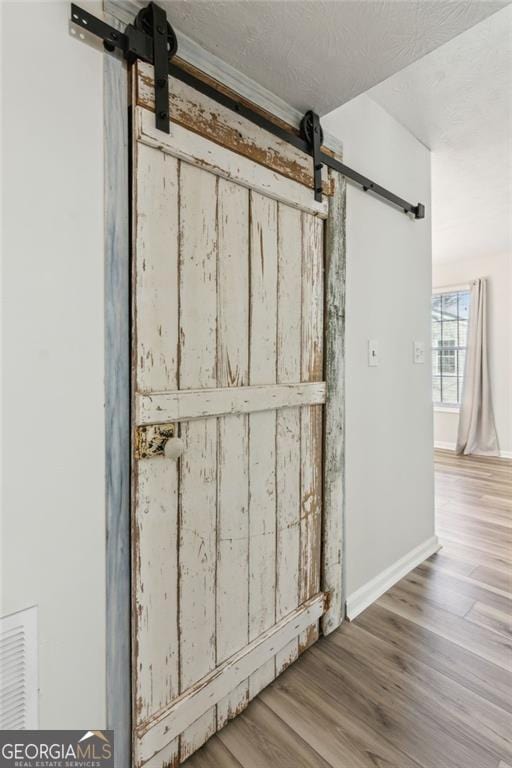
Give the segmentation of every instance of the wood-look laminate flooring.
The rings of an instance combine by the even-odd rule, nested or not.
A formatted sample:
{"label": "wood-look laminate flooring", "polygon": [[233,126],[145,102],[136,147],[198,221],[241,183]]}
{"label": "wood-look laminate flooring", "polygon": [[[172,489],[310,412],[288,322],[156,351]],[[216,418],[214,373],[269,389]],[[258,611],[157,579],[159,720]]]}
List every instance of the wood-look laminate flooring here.
{"label": "wood-look laminate flooring", "polygon": [[436,499],[437,531],[444,548],[413,571],[361,615],[312,647],[240,715],[186,762],[186,768],[512,768],[512,461],[471,457],[458,458],[450,452],[436,452]]}

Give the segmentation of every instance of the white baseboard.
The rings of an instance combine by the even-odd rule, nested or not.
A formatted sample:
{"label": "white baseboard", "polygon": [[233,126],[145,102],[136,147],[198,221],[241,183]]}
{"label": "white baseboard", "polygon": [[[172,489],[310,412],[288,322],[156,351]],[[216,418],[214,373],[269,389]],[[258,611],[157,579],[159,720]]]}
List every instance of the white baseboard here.
{"label": "white baseboard", "polygon": [[[456,447],[455,443],[453,443],[434,441],[434,448],[437,449],[455,451]],[[512,459],[512,451],[500,450],[499,453],[499,458]]]}
{"label": "white baseboard", "polygon": [[456,444],[454,443],[435,441],[434,444],[434,448],[437,449],[455,451],[456,447]]}
{"label": "white baseboard", "polygon": [[383,571],[366,584],[347,597],[346,606],[347,619],[352,620],[375,601],[401,579],[425,560],[440,549],[440,544],[437,536],[433,536],[412,550],[391,566]]}

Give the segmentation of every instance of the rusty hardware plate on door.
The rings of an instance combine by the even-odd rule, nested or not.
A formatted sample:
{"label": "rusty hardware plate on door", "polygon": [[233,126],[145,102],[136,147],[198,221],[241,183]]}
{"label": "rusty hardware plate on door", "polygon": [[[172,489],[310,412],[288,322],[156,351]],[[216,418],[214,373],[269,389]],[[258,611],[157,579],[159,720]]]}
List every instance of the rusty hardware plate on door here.
{"label": "rusty hardware plate on door", "polygon": [[165,443],[176,435],[176,424],[166,424],[146,425],[136,427],[135,434],[135,458],[138,459],[150,458],[165,455]]}

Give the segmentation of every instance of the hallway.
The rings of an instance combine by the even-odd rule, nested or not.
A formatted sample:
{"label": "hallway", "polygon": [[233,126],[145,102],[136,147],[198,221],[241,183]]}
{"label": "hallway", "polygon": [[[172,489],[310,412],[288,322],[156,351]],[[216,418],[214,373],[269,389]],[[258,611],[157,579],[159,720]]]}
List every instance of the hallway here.
{"label": "hallway", "polygon": [[225,728],[185,764],[191,768],[393,768],[512,768],[512,637],[511,628],[512,584],[512,462],[504,460],[454,456],[451,452],[436,451],[436,497],[437,531],[444,548],[417,568],[356,619],[317,644],[255,700],[243,714]]}

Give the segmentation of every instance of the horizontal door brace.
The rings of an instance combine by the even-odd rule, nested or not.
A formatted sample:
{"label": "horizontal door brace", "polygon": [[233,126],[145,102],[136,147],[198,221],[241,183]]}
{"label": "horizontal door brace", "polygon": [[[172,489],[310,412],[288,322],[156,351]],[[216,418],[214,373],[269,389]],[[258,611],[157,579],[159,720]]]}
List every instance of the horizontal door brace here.
{"label": "horizontal door brace", "polygon": [[[137,58],[155,65],[155,87],[156,127],[169,133],[168,92],[161,78],[162,61],[165,55],[168,75],[180,80],[225,107],[233,111],[313,158],[315,186],[314,192],[316,200],[322,200],[322,191],[318,181],[321,177],[321,166],[325,165],[359,186],[366,192],[370,192],[403,210],[407,214],[412,214],[415,219],[424,219],[425,207],[423,203],[412,204],[321,150],[321,128],[318,115],[311,111],[306,113],[301,124],[302,135],[287,130],[247,105],[224,93],[173,63],[172,59],[177,49],[177,38],[162,9],[153,2],[140,11],[133,25],[128,25],[124,34],[73,3],[71,7],[71,23],[104,40],[104,48],[111,53],[118,48],[128,62],[133,63]],[[166,49],[163,53],[160,38],[166,38]],[[160,69],[158,77],[156,71],[157,65]],[[167,35],[160,30],[167,28]],[[153,22],[148,24],[148,18]]]}
{"label": "horizontal door brace", "polygon": [[136,735],[140,738],[141,759],[145,764],[178,735],[232,691],[267,661],[308,628],[324,614],[327,608],[329,597],[329,593],[319,592],[292,611],[278,622],[194,684],[191,688],[176,698],[172,703],[153,715],[146,721],[138,726]]}
{"label": "horizontal door brace", "polygon": [[208,416],[219,416],[231,414],[238,414],[324,404],[326,399],[326,382],[302,382],[300,383],[259,385],[237,387],[209,388],[185,390],[170,392],[135,393],[135,413],[137,425],[146,425],[161,422],[171,422],[195,419],[202,419]]}

